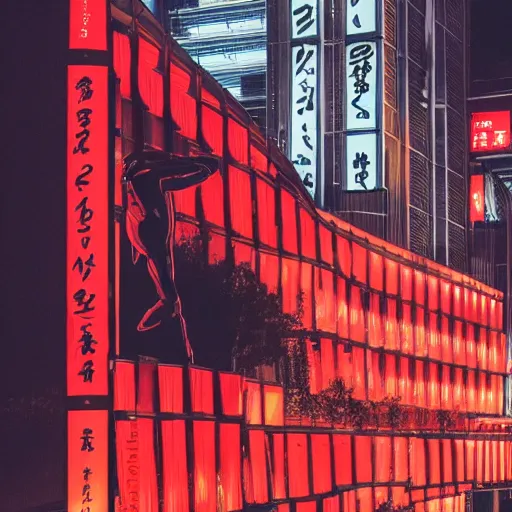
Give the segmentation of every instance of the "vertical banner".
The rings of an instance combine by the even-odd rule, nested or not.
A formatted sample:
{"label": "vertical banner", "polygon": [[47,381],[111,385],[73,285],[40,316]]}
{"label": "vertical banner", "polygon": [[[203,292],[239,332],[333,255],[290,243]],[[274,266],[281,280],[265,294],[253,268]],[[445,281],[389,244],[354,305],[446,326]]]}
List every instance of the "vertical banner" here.
{"label": "vertical banner", "polygon": [[68,396],[92,395],[108,395],[109,310],[108,237],[108,67],[72,65],[68,67],[68,118],[67,181],[67,382]]}
{"label": "vertical banner", "polygon": [[358,1],[346,0],[346,31],[347,41],[345,61],[345,81],[346,85],[345,102],[345,142],[346,158],[345,165],[346,171],[344,189],[350,191],[372,191],[382,186],[382,112],[383,108],[381,96],[382,72],[381,66],[382,58],[382,31],[379,13],[382,11],[379,0]]}
{"label": "vertical banner", "polygon": [[107,29],[106,31],[107,15],[106,0],[70,0],[69,49],[99,50],[107,50]]}
{"label": "vertical banner", "polygon": [[96,397],[107,397],[109,393],[108,363],[109,349],[109,117],[109,68],[104,63],[107,50],[107,0],[69,0],[69,49],[73,64],[68,66],[67,83],[67,162],[66,177],[67,199],[66,212],[67,224],[66,285],[66,337],[67,395],[73,404],[68,411],[67,441],[68,445],[67,506],[68,511],[107,512],[110,508],[109,485],[109,412],[103,403],[95,404]]}
{"label": "vertical banner", "polygon": [[320,77],[318,0],[291,0],[291,35],[292,43],[291,100],[290,157],[307,191],[313,199],[316,195],[319,160],[319,153],[318,149],[320,130],[320,120],[319,104]]}
{"label": "vertical banner", "polygon": [[108,410],[89,410],[87,411],[69,411],[68,416],[68,510],[72,512],[76,511],[99,512],[108,512]]}

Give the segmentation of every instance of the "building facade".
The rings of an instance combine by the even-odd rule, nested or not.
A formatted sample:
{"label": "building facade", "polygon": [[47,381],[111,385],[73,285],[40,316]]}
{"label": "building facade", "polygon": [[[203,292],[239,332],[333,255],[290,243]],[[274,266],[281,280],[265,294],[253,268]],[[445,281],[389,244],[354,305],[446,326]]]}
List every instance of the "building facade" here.
{"label": "building facade", "polygon": [[[10,359],[9,384],[35,385],[25,376],[37,370],[36,387],[51,381],[64,395],[66,418],[56,412],[54,422],[28,421],[26,436],[31,452],[24,455],[23,442],[12,460],[13,485],[24,485],[25,495],[6,510],[20,510],[19,502],[66,499],[70,511],[87,505],[101,511],[133,507],[150,512],[157,510],[238,511],[255,506],[273,506],[283,512],[331,511],[360,512],[390,505],[430,511],[463,511],[473,492],[511,486],[512,446],[504,394],[507,365],[502,293],[456,270],[393,245],[317,207],[293,166],[272,140],[267,140],[243,107],[189,56],[138,1],[90,2],[84,19],[81,3],[71,2],[53,42],[55,59],[65,62],[54,89],[45,90],[50,105],[41,107],[61,120],[51,132],[51,154],[44,143],[39,150],[54,161],[51,187],[39,172],[34,174],[33,204],[43,206],[49,224],[30,234],[48,262],[61,284],[57,301],[48,291],[48,282],[30,267],[16,278],[11,300],[20,308],[32,290],[44,290],[48,300],[38,318],[38,341],[48,339],[37,361]],[[301,328],[291,344],[300,348],[307,374],[306,398],[326,396],[335,381],[351,388],[351,417],[313,416],[310,407],[289,408],[293,382],[257,381],[217,368],[175,365],[179,338],[167,323],[149,330],[138,328],[157,298],[152,283],[151,253],[132,237],[145,201],[123,179],[127,157],[149,149],[185,156],[215,155],[221,169],[197,188],[172,193],[167,214],[176,220],[175,232],[154,230],[154,240],[182,242],[199,235],[205,264],[227,260],[232,267],[243,264],[279,299],[286,314],[302,308]],[[6,321],[14,345],[25,347],[34,334],[14,316]],[[212,366],[202,349],[221,345],[220,339],[191,339],[199,365]],[[25,466],[16,465],[17,459],[40,461],[27,483]],[[27,178],[19,171],[10,178],[20,187]],[[59,234],[53,247],[43,241],[50,232]],[[8,205],[21,215],[23,210],[12,200]],[[31,251],[19,260],[33,264]],[[315,34],[301,44],[314,46]],[[315,49],[305,46],[302,59]],[[53,480],[46,472],[51,460]],[[58,106],[66,96],[67,109]]]}
{"label": "building facade", "polygon": [[267,55],[266,4],[265,0],[172,0],[163,3],[170,25],[170,32],[195,61],[206,70],[241,103],[260,127],[266,128],[266,81]]}

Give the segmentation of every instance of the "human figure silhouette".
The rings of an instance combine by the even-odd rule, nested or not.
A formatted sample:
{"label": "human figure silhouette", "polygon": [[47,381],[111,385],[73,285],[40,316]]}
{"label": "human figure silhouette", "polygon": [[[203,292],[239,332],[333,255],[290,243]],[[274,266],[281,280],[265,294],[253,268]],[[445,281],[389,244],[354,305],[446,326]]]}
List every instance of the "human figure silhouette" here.
{"label": "human figure silhouette", "polygon": [[147,150],[130,154],[124,159],[123,186],[126,214],[126,231],[133,248],[134,264],[142,254],[146,257],[148,270],[155,286],[158,298],[155,304],[146,311],[136,328],[140,331],[147,331],[158,326],[167,318],[178,317],[189,362],[193,362],[193,353],[187,333],[186,323],[182,313],[182,308],[174,277],[175,211],[172,192],[181,190],[200,184],[219,169],[219,162],[217,158],[208,156],[182,157],[155,150]]}

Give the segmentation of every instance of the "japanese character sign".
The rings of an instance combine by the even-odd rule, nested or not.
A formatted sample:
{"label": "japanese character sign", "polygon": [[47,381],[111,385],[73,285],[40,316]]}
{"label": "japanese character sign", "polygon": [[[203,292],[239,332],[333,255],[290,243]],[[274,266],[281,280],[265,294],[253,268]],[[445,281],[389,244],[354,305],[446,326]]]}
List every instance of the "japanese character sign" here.
{"label": "japanese character sign", "polygon": [[302,38],[316,36],[318,35],[318,25],[317,12],[318,14],[317,0],[292,0],[291,7],[292,39]]}
{"label": "japanese character sign", "polygon": [[346,77],[347,116],[346,123],[347,129],[375,129],[377,121],[376,117],[377,105],[377,70],[376,47],[375,42],[358,42],[347,46]]}
{"label": "japanese character sign", "polygon": [[302,44],[292,47],[292,54],[293,61],[292,74],[291,159],[304,184],[310,195],[314,198],[316,187],[318,140],[318,83],[317,60],[317,46],[312,44]]}
{"label": "japanese character sign", "polygon": [[349,35],[372,33],[376,31],[376,26],[377,0],[346,0],[346,21],[347,25],[346,30],[346,34]]}
{"label": "japanese character sign", "polygon": [[347,190],[356,191],[368,191],[377,188],[377,135],[374,133],[363,133],[361,134],[353,134],[347,135],[346,161],[347,173]]}
{"label": "japanese character sign", "polygon": [[92,395],[107,394],[108,314],[108,78],[106,67],[73,65],[68,67],[68,132],[67,225],[67,254],[68,395]]}

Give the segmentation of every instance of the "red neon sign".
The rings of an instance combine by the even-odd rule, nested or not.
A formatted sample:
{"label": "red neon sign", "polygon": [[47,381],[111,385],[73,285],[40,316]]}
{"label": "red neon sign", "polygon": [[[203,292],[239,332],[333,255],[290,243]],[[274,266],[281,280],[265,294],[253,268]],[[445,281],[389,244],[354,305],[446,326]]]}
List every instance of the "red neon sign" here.
{"label": "red neon sign", "polygon": [[484,175],[472,175],[470,183],[470,222],[483,222],[485,219],[484,196]]}
{"label": "red neon sign", "polygon": [[67,219],[67,386],[68,396],[87,395],[108,395],[109,310],[108,251],[108,67],[73,65],[68,67]]}
{"label": "red neon sign", "polygon": [[70,0],[69,49],[107,50],[107,33],[106,29],[107,17],[107,5],[106,0]]}
{"label": "red neon sign", "polygon": [[471,150],[474,152],[481,152],[505,149],[510,146],[510,111],[501,111],[499,112],[493,112],[473,113],[471,119]]}
{"label": "red neon sign", "polygon": [[108,497],[108,411],[96,410],[80,411],[68,411],[68,511],[76,511],[107,512],[109,508]]}

